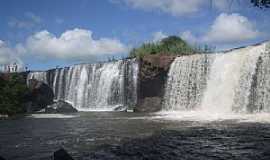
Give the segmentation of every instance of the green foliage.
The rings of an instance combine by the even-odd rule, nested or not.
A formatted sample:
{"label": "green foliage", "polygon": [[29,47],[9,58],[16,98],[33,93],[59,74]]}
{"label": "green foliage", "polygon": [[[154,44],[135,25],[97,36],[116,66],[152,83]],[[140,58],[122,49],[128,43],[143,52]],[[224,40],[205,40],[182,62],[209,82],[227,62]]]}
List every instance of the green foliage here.
{"label": "green foliage", "polygon": [[23,78],[19,75],[15,73],[8,75],[8,80],[3,79],[5,78],[0,77],[0,114],[15,115],[13,114],[24,113],[26,110],[24,106],[24,105],[26,101],[26,96],[28,92],[28,89],[26,85],[23,81]]}
{"label": "green foliage", "polygon": [[171,36],[164,39],[157,43],[144,43],[141,47],[137,48],[133,48],[130,53],[130,57],[143,57],[146,55],[153,54],[172,55],[188,55],[198,53],[206,52],[210,52],[210,47],[206,45],[203,47],[193,47],[187,44],[187,42],[186,42],[179,37],[175,36]]}

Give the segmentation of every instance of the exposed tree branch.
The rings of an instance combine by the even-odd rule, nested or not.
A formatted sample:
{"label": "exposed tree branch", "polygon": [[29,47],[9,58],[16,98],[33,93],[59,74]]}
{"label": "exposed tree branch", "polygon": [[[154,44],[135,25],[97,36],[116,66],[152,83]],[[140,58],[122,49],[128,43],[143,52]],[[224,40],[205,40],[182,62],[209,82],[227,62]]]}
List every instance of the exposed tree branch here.
{"label": "exposed tree branch", "polygon": [[270,0],[251,0],[251,4],[252,2],[255,7],[264,8],[270,8]]}

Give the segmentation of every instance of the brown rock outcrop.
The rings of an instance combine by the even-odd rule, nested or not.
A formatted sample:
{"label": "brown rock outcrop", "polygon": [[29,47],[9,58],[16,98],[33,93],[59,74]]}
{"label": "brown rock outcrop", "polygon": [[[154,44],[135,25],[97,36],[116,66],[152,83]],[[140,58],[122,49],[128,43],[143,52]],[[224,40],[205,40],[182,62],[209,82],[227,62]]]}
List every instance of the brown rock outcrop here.
{"label": "brown rock outcrop", "polygon": [[170,65],[172,63],[176,56],[164,55],[148,55],[140,59],[140,65],[138,91],[138,103],[136,109],[135,107],[135,111],[140,112],[153,112],[158,111],[161,109],[162,105],[162,98],[164,94],[164,88],[168,71],[169,71]]}

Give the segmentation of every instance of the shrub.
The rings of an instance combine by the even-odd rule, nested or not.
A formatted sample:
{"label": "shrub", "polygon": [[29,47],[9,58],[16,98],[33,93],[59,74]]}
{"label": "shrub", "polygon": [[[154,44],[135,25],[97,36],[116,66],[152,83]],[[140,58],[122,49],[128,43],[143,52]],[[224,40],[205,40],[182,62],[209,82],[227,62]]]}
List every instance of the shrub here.
{"label": "shrub", "polygon": [[189,46],[186,42],[179,37],[175,36],[171,36],[166,38],[165,38],[159,42],[155,43],[144,43],[141,47],[137,48],[133,48],[130,53],[130,57],[142,57],[146,55],[153,54],[157,54],[176,55],[185,55],[194,54],[196,51],[193,47]]}

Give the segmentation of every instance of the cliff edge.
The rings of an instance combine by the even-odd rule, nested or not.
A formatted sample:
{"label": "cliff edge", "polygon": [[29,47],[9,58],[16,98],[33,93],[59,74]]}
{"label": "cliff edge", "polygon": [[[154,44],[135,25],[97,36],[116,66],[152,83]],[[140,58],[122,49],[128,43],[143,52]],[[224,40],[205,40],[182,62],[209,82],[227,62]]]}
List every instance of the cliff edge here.
{"label": "cliff edge", "polygon": [[143,57],[139,59],[139,76],[138,83],[139,81],[138,88],[138,103],[136,108],[135,109],[136,112],[153,112],[161,110],[162,104],[162,98],[164,94],[164,90],[168,71],[169,71],[170,65],[177,56],[173,55],[164,55],[160,54],[162,55],[148,55]]}

